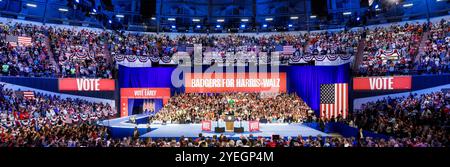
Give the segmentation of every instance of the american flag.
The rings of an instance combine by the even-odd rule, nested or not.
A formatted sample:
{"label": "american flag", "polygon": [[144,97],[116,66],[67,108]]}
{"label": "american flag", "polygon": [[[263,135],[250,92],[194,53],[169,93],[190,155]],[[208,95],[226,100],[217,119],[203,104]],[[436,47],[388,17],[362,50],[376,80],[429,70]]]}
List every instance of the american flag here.
{"label": "american flag", "polygon": [[34,99],[35,97],[34,92],[32,91],[23,91],[22,94],[23,92],[23,97],[27,99]]}
{"label": "american flag", "polygon": [[19,36],[18,39],[19,46],[20,45],[28,46],[32,44],[32,39],[31,37],[27,37]]}
{"label": "american flag", "polygon": [[339,116],[340,115],[344,118],[346,118],[348,114],[348,84],[346,83],[338,83],[334,84],[322,84],[320,88],[320,117],[324,117],[328,119]]}
{"label": "american flag", "polygon": [[287,55],[291,55],[295,52],[295,48],[292,46],[283,46],[283,49],[282,54]]}
{"label": "american flag", "polygon": [[7,35],[6,37],[6,41],[10,43],[10,45],[14,46],[21,45],[28,46],[32,44],[32,39],[31,37],[17,36]]}

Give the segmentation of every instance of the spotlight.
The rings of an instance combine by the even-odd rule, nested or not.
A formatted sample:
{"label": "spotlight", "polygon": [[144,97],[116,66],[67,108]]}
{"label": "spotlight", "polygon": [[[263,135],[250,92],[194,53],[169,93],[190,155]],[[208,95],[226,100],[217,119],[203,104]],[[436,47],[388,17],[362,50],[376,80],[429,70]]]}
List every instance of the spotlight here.
{"label": "spotlight", "polygon": [[64,8],[59,8],[58,10],[62,12],[67,12],[69,10]]}
{"label": "spotlight", "polygon": [[413,3],[407,3],[409,4],[404,4],[403,7],[408,8],[408,7],[412,7],[413,5]]}
{"label": "spotlight", "polygon": [[244,28],[247,26],[244,24],[243,24],[239,27]]}
{"label": "spotlight", "polygon": [[199,25],[197,25],[196,28],[198,28],[198,29],[202,27]]}
{"label": "spotlight", "polygon": [[216,25],[216,28],[220,28],[221,26],[220,25]]}
{"label": "spotlight", "polygon": [[34,7],[34,8],[38,6],[35,4],[27,3],[26,6],[30,7]]}
{"label": "spotlight", "polygon": [[263,27],[266,28],[269,26],[267,24],[263,24]]}
{"label": "spotlight", "polygon": [[353,13],[351,12],[344,12],[343,15],[351,15]]}
{"label": "spotlight", "polygon": [[289,24],[288,27],[293,27],[293,25],[291,24]]}

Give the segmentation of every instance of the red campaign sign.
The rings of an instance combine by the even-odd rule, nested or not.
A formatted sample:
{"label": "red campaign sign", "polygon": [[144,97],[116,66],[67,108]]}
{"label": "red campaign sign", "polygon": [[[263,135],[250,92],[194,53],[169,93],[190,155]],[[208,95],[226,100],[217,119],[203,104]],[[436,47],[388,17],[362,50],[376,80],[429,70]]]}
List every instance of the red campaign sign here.
{"label": "red campaign sign", "polygon": [[76,78],[60,78],[59,80],[58,78],[59,86],[59,91],[114,91],[115,89],[115,81],[111,79],[96,79]]}
{"label": "red campaign sign", "polygon": [[185,73],[185,93],[208,93],[231,92],[261,92],[265,91],[272,92],[286,92],[286,73],[283,72],[279,73],[257,73],[254,72],[250,73]]}
{"label": "red campaign sign", "polygon": [[257,121],[249,121],[249,130],[250,132],[259,131],[259,122]]}
{"label": "red campaign sign", "polygon": [[202,127],[202,131],[211,131],[211,121],[202,121],[201,123]]}
{"label": "red campaign sign", "polygon": [[412,80],[411,76],[394,76],[392,77],[361,77],[353,78],[353,90],[404,90],[411,89],[412,81]]}

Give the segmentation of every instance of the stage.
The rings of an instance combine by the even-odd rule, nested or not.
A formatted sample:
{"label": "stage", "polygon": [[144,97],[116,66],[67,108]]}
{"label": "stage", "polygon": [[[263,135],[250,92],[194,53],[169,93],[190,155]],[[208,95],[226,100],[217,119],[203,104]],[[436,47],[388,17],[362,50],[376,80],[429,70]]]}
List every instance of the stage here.
{"label": "stage", "polygon": [[[201,124],[168,124],[164,125],[160,124],[150,124],[150,130],[147,123],[149,115],[139,114],[141,115],[135,115],[137,124],[129,123],[130,116],[101,121],[99,125],[107,126],[111,132],[112,136],[116,138],[121,137],[128,137],[132,135],[135,127],[138,128],[141,138],[178,138],[182,136],[187,137],[198,137],[199,133],[203,133],[203,136],[211,137],[214,135],[218,135],[223,134],[229,138],[238,138],[242,135],[247,137],[251,134],[255,137],[260,137],[270,138],[273,134],[279,135],[282,137],[296,137],[300,135],[303,137],[310,137],[308,136],[316,137],[317,135],[326,136],[331,136],[331,135],[314,129],[304,125],[296,123],[291,124],[285,123],[260,123],[260,130],[257,132],[248,132],[248,121],[235,122],[235,127],[240,127],[241,125],[244,129],[244,133],[224,132],[226,133],[215,133],[212,131],[202,131]],[[212,130],[217,126],[217,122],[212,121]],[[220,122],[219,126],[224,128],[224,122]]]}
{"label": "stage", "polygon": [[[244,136],[248,136],[251,134],[255,137],[261,136],[266,138],[270,137],[275,134],[279,135],[282,137],[296,137],[300,135],[303,137],[311,136],[316,137],[317,135],[326,136],[330,136],[327,134],[319,131],[300,124],[274,123],[268,124],[260,124],[260,132],[248,132],[247,127],[244,127],[244,133],[239,133],[229,132],[221,133],[230,138],[238,138],[242,135]],[[177,138],[181,136],[188,137],[198,137],[199,133],[203,133],[203,136],[211,137],[214,135],[220,135],[220,133],[209,132],[201,130],[201,124],[169,124],[165,125],[151,125],[151,129],[156,128],[140,137],[145,138],[152,137],[150,138],[172,137]]]}

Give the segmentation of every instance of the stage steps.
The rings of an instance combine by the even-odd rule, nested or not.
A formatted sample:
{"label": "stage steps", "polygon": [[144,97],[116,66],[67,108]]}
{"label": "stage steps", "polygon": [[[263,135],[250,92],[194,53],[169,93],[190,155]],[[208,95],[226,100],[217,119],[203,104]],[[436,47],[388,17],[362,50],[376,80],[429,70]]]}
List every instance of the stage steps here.
{"label": "stage steps", "polygon": [[[426,42],[428,41],[430,33],[431,32],[427,31],[422,34],[422,35],[420,44],[418,50],[418,54],[415,56],[414,61],[416,62],[421,60],[421,56],[424,55],[425,55],[425,50]],[[414,69],[417,70],[417,67],[419,66],[415,66]]]}
{"label": "stage steps", "polygon": [[366,39],[365,36],[363,39],[363,37],[359,40],[357,48],[357,52],[355,56],[355,60],[352,69],[353,67],[353,71],[356,72],[358,71],[358,68],[359,66],[362,62],[364,54],[365,43]]}
{"label": "stage steps", "polygon": [[56,62],[53,52],[53,48],[51,48],[50,42],[50,38],[47,36],[45,36],[45,44],[48,48],[48,54],[50,62],[55,68],[57,74],[60,74],[60,68],[58,64],[58,62]]}

